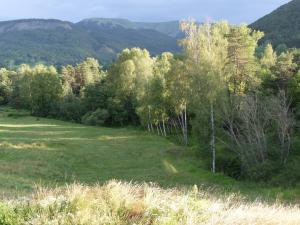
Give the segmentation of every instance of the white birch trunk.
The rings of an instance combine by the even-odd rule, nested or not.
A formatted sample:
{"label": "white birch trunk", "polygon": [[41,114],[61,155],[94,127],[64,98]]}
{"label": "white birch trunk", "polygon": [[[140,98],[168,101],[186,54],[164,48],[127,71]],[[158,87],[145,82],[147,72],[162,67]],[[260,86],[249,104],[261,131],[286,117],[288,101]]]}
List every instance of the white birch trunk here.
{"label": "white birch trunk", "polygon": [[211,105],[211,111],[210,115],[211,119],[211,145],[212,161],[212,172],[215,173],[216,171],[215,164],[216,160],[215,143],[215,125],[214,112],[214,108],[212,103]]}

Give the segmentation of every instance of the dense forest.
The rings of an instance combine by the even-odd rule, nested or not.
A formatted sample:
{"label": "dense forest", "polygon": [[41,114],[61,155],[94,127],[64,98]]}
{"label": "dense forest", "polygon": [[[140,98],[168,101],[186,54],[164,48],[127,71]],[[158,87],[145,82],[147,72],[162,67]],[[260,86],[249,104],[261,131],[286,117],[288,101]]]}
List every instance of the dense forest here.
{"label": "dense forest", "polygon": [[218,172],[224,173],[237,179],[242,179],[266,182],[276,185],[296,185],[300,178],[300,166],[299,137],[297,133],[300,111],[300,49],[288,49],[279,54],[274,51],[271,44],[267,44],[258,55],[258,44],[264,33],[253,30],[245,25],[231,25],[226,22],[198,24],[193,21],[185,21],[180,24],[185,37],[179,42],[184,51],[180,56],[165,52],[155,58],[145,49],[134,48],[123,50],[107,70],[103,69],[96,59],[90,58],[74,66],[70,65],[59,67],[41,65],[31,66],[24,64],[13,70],[2,68],[0,72],[1,90],[1,104],[29,110],[36,117],[49,117],[91,125],[112,126],[122,126],[133,125],[143,127],[149,132],[168,137],[186,146],[196,146],[199,156],[206,159],[207,166],[213,173]]}

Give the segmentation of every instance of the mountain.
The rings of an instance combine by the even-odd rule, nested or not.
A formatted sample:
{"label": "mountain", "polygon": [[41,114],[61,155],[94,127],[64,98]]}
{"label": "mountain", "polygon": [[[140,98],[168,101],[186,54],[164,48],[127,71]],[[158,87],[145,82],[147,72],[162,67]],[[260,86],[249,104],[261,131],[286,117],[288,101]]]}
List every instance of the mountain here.
{"label": "mountain", "polygon": [[136,23],[132,22],[128,20],[120,19],[88,19],[80,22],[76,24],[76,27],[87,32],[94,40],[97,40],[97,45],[93,46],[97,54],[103,54],[104,58],[106,58],[110,60],[114,58],[116,54],[125,48],[132,47],[139,47],[148,49],[152,55],[156,55],[166,51],[176,52],[180,50],[177,44],[177,38],[159,31],[155,29],[146,28],[141,26],[137,27]]}
{"label": "mountain", "polygon": [[35,19],[33,20],[24,20],[0,22],[0,62],[1,66],[14,65],[18,65],[24,63],[34,64],[39,62],[49,64],[61,64],[74,63],[88,56],[96,56],[93,47],[96,41],[87,34],[79,29],[72,23],[56,20],[43,20]]}
{"label": "mountain", "polygon": [[254,29],[263,31],[265,32],[265,36],[263,40],[265,42],[270,42],[276,46],[280,44],[285,44],[289,47],[300,47],[300,0],[294,0],[280,7],[271,13],[267,15],[250,25]]}
{"label": "mountain", "polygon": [[181,33],[179,29],[179,21],[158,22],[154,23],[144,22],[133,22],[129,20],[125,19],[117,18],[89,18],[91,19],[86,19],[80,22],[81,24],[88,23],[92,23],[100,25],[120,26],[124,28],[133,29],[148,29],[155,30],[159,32],[175,38],[179,36]]}
{"label": "mountain", "polygon": [[[32,64],[41,63],[59,65],[78,63],[87,57],[94,57],[100,60],[104,64],[110,63],[122,49],[126,48],[137,47],[148,49],[152,55],[156,55],[165,51],[178,52],[179,48],[177,44],[177,35],[175,27],[176,22],[154,23],[137,23],[121,19],[87,19],[77,23],[73,23],[66,21],[38,19],[28,19],[24,20],[6,21],[0,23],[0,66],[12,66],[24,63]],[[168,29],[169,24],[171,28]]]}

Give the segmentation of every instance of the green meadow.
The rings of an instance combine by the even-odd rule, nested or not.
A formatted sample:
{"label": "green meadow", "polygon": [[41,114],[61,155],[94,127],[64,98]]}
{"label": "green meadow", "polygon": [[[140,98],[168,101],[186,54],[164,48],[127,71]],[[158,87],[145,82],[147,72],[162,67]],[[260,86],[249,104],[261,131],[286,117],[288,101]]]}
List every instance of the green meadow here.
{"label": "green meadow", "polygon": [[31,117],[24,111],[16,111],[9,108],[2,108],[0,114],[0,190],[3,198],[21,196],[33,192],[36,187],[58,187],[67,184],[79,183],[89,185],[101,184],[113,179],[130,182],[152,182],[164,187],[188,187],[195,185],[218,194],[229,193],[239,193],[248,198],[259,198],[272,201],[278,199],[295,202],[299,201],[300,190],[296,188],[286,189],[266,186],[253,183],[240,182],[221,174],[213,175],[202,166],[201,158],[195,156],[195,150],[178,146],[169,140],[134,128],[117,128],[95,127],[49,119]]}

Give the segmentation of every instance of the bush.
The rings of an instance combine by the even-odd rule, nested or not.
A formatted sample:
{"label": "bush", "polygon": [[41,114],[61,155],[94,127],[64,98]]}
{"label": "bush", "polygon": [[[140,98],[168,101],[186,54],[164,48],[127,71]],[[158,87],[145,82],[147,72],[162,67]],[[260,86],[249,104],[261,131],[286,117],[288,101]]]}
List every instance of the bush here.
{"label": "bush", "polygon": [[243,174],[244,176],[245,177],[251,180],[256,181],[267,182],[271,180],[274,175],[280,171],[279,163],[277,162],[268,160],[263,163],[260,164],[246,169]]}
{"label": "bush", "polygon": [[81,100],[78,98],[74,96],[69,96],[65,98],[59,105],[58,115],[54,116],[61,119],[74,122],[81,122],[81,119],[84,114],[84,108],[81,103]]}
{"label": "bush", "polygon": [[288,163],[287,166],[276,175],[274,175],[271,181],[271,184],[279,186],[294,186],[298,184],[300,184],[300,158],[297,159],[293,161]]}
{"label": "bush", "polygon": [[82,123],[87,125],[100,126],[105,125],[107,120],[109,117],[110,116],[107,110],[103,109],[97,109],[97,110],[93,112],[89,112],[85,114],[82,118]]}
{"label": "bush", "polygon": [[225,152],[224,154],[219,154],[216,159],[217,172],[218,171],[222,172],[225,174],[236,179],[240,179],[241,177],[241,166],[240,159],[237,157],[236,157],[229,153],[229,154]]}

